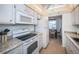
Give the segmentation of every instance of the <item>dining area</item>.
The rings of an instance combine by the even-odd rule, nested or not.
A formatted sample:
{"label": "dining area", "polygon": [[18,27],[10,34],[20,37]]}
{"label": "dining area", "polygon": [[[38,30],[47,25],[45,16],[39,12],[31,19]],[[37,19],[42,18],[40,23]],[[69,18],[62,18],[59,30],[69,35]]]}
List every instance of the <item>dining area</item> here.
{"label": "dining area", "polygon": [[53,17],[49,17],[49,37],[52,38],[57,38],[55,39],[60,38],[61,40],[62,36],[62,16],[57,16]]}
{"label": "dining area", "polygon": [[57,38],[57,30],[55,30],[49,29],[49,37],[52,38]]}

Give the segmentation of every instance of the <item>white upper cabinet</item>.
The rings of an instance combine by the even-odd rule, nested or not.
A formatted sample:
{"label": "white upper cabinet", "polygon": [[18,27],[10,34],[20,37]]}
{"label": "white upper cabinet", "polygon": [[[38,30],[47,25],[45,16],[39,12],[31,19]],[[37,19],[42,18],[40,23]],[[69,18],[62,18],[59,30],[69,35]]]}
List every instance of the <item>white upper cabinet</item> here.
{"label": "white upper cabinet", "polygon": [[14,18],[15,14],[14,16],[15,13],[15,10],[14,5],[10,4],[0,4],[0,24],[14,24],[14,22],[15,16]]}
{"label": "white upper cabinet", "polygon": [[12,4],[0,4],[0,24],[37,24],[37,16],[36,12],[35,12],[30,8],[23,4],[14,4],[16,5]]}
{"label": "white upper cabinet", "polygon": [[73,17],[73,25],[79,25],[79,6],[78,6],[73,10],[72,14],[73,12],[72,16],[73,14],[72,19]]}
{"label": "white upper cabinet", "polygon": [[38,13],[34,12],[33,19],[33,24],[37,25],[35,24],[37,24],[37,14]]}
{"label": "white upper cabinet", "polygon": [[72,14],[71,19],[72,17],[72,23],[73,21],[72,25],[75,25],[75,11],[73,11]]}
{"label": "white upper cabinet", "polygon": [[16,4],[16,11],[20,11],[27,14],[27,15],[34,16],[34,11],[30,8],[27,6],[23,4]]}
{"label": "white upper cabinet", "polygon": [[[23,4],[16,4],[16,23],[25,24],[37,24],[37,17],[36,12],[35,12],[30,8],[27,6]],[[18,14],[18,12],[19,12],[19,13]]]}
{"label": "white upper cabinet", "polygon": [[79,24],[79,5],[75,10],[75,23],[78,24]]}
{"label": "white upper cabinet", "polygon": [[33,17],[26,14],[19,11],[17,11],[16,14],[16,21],[14,21],[18,24],[33,24]]}
{"label": "white upper cabinet", "polygon": [[18,4],[14,5],[16,6],[16,12],[19,11],[24,12],[22,13],[27,13],[27,10],[25,5],[23,4]]}

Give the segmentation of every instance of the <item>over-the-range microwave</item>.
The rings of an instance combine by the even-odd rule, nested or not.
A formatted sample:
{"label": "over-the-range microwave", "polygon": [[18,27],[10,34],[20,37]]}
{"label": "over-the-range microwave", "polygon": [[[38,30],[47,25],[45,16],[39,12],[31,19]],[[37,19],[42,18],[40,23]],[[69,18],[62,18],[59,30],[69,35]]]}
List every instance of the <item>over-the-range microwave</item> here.
{"label": "over-the-range microwave", "polygon": [[33,17],[25,13],[18,11],[16,13],[16,21],[14,21],[18,24],[33,24]]}

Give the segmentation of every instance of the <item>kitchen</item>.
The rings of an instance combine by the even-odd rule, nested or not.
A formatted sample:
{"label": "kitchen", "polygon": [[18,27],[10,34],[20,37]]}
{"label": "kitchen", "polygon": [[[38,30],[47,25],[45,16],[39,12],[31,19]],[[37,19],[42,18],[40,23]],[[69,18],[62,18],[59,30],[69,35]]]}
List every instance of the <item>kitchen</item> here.
{"label": "kitchen", "polygon": [[[79,44],[78,39],[79,39],[78,35],[79,35],[78,31],[79,27],[79,22],[78,18],[79,14],[79,5],[71,4],[57,4],[59,5],[51,4],[0,4],[0,54],[42,54],[39,52],[43,49],[46,49],[49,45],[50,44],[49,31],[48,20],[50,19],[47,17],[57,16],[62,15],[62,43],[61,47],[64,47],[66,51],[67,52],[63,54],[75,54],[79,53],[79,47],[78,42]],[[76,42],[75,40],[76,40],[78,41]],[[72,39],[75,38],[76,38],[76,39]],[[71,47],[72,46],[74,47]]]}
{"label": "kitchen", "polygon": [[[40,15],[33,10],[31,8],[24,4],[15,4],[17,5],[11,4],[1,4],[0,7],[1,14],[0,15],[0,20],[1,18],[0,22],[1,26],[0,24],[0,39],[1,37],[0,42],[1,40],[0,47],[0,53],[9,54],[32,54],[30,53],[35,54],[39,53],[39,51],[42,47],[42,42],[41,44],[42,40],[41,42],[42,36],[42,34],[38,32],[36,32],[36,28],[35,30],[37,23],[37,16],[38,16],[40,20]],[[46,44],[44,44],[44,47],[46,47]],[[45,18],[44,16],[43,18]]]}

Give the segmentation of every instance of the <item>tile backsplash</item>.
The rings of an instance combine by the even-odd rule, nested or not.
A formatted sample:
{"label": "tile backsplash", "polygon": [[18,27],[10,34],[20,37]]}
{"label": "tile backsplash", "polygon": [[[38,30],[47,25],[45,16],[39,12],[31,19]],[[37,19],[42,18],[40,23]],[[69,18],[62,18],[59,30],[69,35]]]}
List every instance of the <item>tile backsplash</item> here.
{"label": "tile backsplash", "polygon": [[13,31],[16,30],[24,30],[24,29],[28,31],[34,31],[34,25],[0,25],[0,31],[2,31],[7,28],[10,29],[10,33],[9,31],[8,36],[12,36],[13,35]]}

